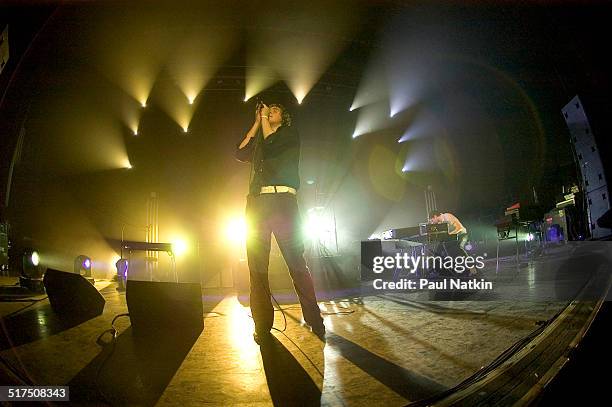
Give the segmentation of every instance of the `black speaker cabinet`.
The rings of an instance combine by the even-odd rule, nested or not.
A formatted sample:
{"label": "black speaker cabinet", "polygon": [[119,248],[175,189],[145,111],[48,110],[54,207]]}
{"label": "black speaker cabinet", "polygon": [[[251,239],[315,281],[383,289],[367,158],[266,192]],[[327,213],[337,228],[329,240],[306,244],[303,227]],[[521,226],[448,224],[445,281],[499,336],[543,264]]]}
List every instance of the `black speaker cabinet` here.
{"label": "black speaker cabinet", "polygon": [[[575,96],[562,110],[563,115],[568,127],[582,181],[582,189],[586,194],[588,220],[590,234],[594,239],[609,236],[612,232],[609,228],[603,228],[597,224],[597,220],[607,211],[611,208],[609,196],[610,190],[607,181],[612,175],[612,166],[608,160],[602,160],[601,153],[612,149],[612,144],[609,137],[612,127],[609,118],[609,114],[612,104],[606,94],[606,98],[582,97]],[[590,114],[587,118],[587,109]]]}
{"label": "black speaker cabinet", "polygon": [[203,318],[202,292],[200,283],[182,283],[138,281],[128,279],[126,287],[126,299],[131,322],[132,331],[135,336],[142,336],[169,333],[179,335],[187,334],[193,335],[201,333],[204,327]]}
{"label": "black speaker cabinet", "polygon": [[80,316],[88,317],[92,318],[102,314],[105,304],[105,300],[96,288],[81,275],[52,269],[47,269],[44,275],[43,281],[52,309],[57,313],[61,315]]}

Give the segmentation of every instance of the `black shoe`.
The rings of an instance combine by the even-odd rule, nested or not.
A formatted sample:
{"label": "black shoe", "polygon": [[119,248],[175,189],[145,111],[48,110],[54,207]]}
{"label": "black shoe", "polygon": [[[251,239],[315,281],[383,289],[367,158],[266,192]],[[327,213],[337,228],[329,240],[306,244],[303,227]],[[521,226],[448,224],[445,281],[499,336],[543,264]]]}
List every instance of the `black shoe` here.
{"label": "black shoe", "polygon": [[254,340],[259,346],[271,343],[272,337],[271,333],[270,332],[260,333],[255,332],[253,335]]}

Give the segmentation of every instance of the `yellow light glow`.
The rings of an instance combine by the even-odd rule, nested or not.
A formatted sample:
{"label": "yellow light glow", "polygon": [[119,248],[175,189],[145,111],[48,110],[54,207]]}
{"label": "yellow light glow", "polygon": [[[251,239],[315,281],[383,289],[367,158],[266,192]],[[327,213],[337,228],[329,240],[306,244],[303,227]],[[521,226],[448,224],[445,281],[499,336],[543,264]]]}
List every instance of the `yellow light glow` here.
{"label": "yellow light glow", "polygon": [[244,217],[238,217],[229,220],[226,230],[226,237],[231,241],[235,243],[240,243],[246,241],[247,230],[247,226],[246,221]]}
{"label": "yellow light glow", "polygon": [[134,130],[133,133],[134,136],[137,136],[138,134],[138,130]]}
{"label": "yellow light glow", "polygon": [[[245,101],[247,101],[261,92],[279,81],[279,79],[275,73],[269,68],[260,65],[255,67],[248,67],[247,69],[245,81]],[[255,62],[254,65],[258,65]]]}
{"label": "yellow light glow", "polygon": [[[345,45],[345,37],[358,28],[359,22],[352,13],[346,13],[346,4],[320,0],[313,0],[294,7],[285,13],[274,14],[280,10],[272,11],[261,17],[265,23],[274,24],[275,30],[254,30],[247,49],[247,65],[253,69],[247,69],[246,82],[247,97],[253,96],[279,80],[284,81],[300,105],[322,75],[335,60]],[[316,34],[312,33],[312,21],[316,21]],[[318,9],[324,9],[325,13],[312,12]],[[313,35],[303,35],[307,32]]]}
{"label": "yellow light glow", "polygon": [[115,254],[115,255],[112,256],[110,262],[111,270],[115,270],[116,272],[116,264],[121,258],[120,256]]}
{"label": "yellow light glow", "polygon": [[176,257],[180,257],[187,253],[188,251],[188,245],[186,241],[182,238],[178,237],[172,240],[172,248],[173,252]]}
{"label": "yellow light glow", "polygon": [[147,106],[146,101],[141,101],[141,106],[144,108],[148,107]]}
{"label": "yellow light glow", "polygon": [[260,355],[259,348],[253,340],[251,335],[253,331],[253,323],[248,314],[248,310],[243,307],[234,297],[224,299],[226,300],[217,306],[223,313],[228,312],[229,319],[229,339],[228,344],[231,348],[233,353],[239,358],[242,369],[255,370],[260,368]]}
{"label": "yellow light glow", "polygon": [[314,82],[311,83],[311,80],[303,77],[303,75],[298,75],[294,74],[292,79],[287,79],[287,85],[291,90],[298,103],[300,105],[310,90],[314,86]]}
{"label": "yellow light glow", "polygon": [[130,164],[129,157],[128,159],[127,157],[123,159],[121,167],[127,169],[131,169],[132,167],[131,162]]}
{"label": "yellow light glow", "polygon": [[155,105],[156,107],[160,107],[168,116],[174,120],[184,133],[188,132],[189,126],[196,109],[197,101],[194,97],[194,103],[185,103],[185,98],[189,102],[189,97],[193,97],[194,93],[185,93],[172,82],[167,82],[159,85],[154,95]]}
{"label": "yellow light glow", "polygon": [[206,23],[202,21],[196,26],[186,29],[185,34],[174,46],[171,58],[175,63],[168,64],[167,68],[176,85],[185,96],[191,106],[197,103],[197,98],[226,58],[231,55],[238,42],[236,31],[231,28],[223,26],[220,21],[211,14],[204,19],[211,19]]}

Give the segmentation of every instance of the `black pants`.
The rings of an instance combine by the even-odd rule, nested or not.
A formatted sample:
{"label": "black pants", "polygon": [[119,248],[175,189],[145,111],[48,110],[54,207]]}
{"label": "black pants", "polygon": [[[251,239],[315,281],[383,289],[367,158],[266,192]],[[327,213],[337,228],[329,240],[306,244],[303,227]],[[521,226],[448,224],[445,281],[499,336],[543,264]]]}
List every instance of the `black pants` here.
{"label": "black pants", "polygon": [[246,211],[248,228],[247,247],[247,255],[250,273],[250,305],[257,333],[268,333],[272,328],[274,316],[268,278],[268,269],[271,244],[271,234],[274,233],[275,237],[289,270],[297,294],[300,302],[304,319],[311,327],[318,329],[324,325],[317,302],[311,275],[304,259],[304,248],[301,230],[301,223],[296,196],[288,193],[279,193],[275,194],[264,194],[248,197]]}
{"label": "black pants", "polygon": [[458,244],[458,248],[460,249],[462,257],[463,256],[468,257],[468,255],[466,251],[465,252],[465,247],[468,241],[468,234],[463,232],[462,232],[458,234],[457,240]]}
{"label": "black pants", "polygon": [[[465,250],[465,246],[468,241],[468,234],[462,232],[458,234],[458,235],[456,240],[449,241],[442,244],[438,244],[434,251],[434,255],[444,257],[448,256],[455,257],[468,257],[469,255]],[[454,269],[443,270],[436,270],[440,272],[445,275],[455,275]]]}

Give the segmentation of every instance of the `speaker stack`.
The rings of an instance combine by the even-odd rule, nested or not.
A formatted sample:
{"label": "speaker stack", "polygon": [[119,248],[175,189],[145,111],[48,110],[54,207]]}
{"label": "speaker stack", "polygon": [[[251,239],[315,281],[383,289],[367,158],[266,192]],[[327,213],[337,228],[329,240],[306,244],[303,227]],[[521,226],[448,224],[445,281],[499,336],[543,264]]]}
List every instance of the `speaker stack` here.
{"label": "speaker stack", "polygon": [[[561,110],[569,130],[572,143],[580,169],[582,186],[585,196],[589,230],[592,238],[602,238],[612,234],[612,229],[603,228],[597,224],[597,220],[610,210],[609,189],[607,182],[604,166],[601,159],[600,150],[605,152],[610,134],[605,134],[610,129],[609,118],[604,116],[606,109],[602,109],[602,102],[591,101],[591,103],[587,103],[590,114],[594,120],[589,121],[582,99],[577,95]],[[600,109],[602,113],[598,115]]]}

